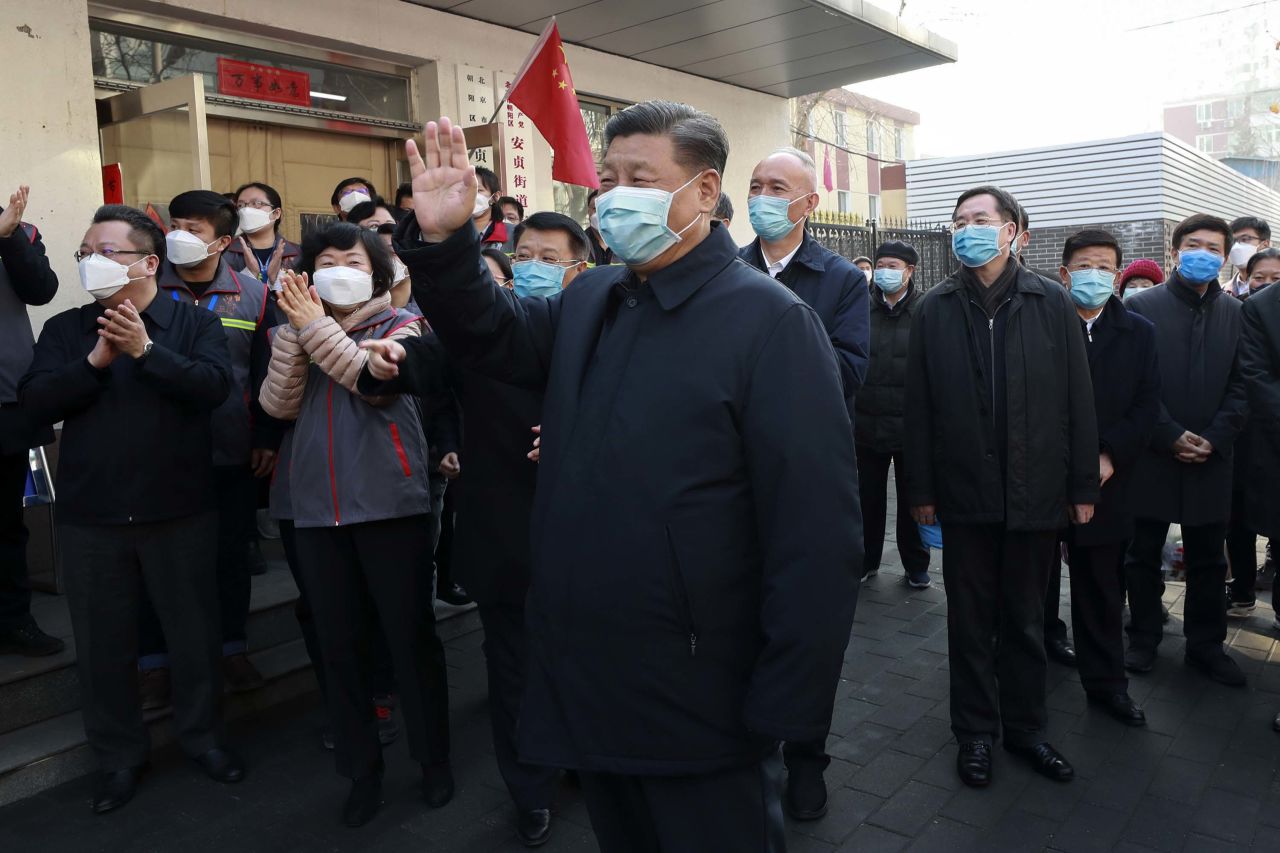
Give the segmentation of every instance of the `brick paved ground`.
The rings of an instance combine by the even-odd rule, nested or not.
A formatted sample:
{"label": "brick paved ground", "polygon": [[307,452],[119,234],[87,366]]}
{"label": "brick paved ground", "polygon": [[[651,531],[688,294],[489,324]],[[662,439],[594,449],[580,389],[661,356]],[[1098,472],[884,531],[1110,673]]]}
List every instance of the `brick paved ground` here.
{"label": "brick paved ground", "polygon": [[[1174,614],[1156,672],[1131,684],[1151,719],[1148,729],[1131,730],[1088,708],[1074,671],[1050,665],[1050,738],[1075,764],[1079,777],[1067,786],[1043,780],[997,749],[994,784],[984,791],[966,789],[956,780],[947,708],[946,601],[941,589],[909,590],[894,563],[863,588],[829,742],[831,809],[825,820],[791,827],[790,851],[1015,851],[1280,850],[1280,736],[1270,732],[1271,718],[1280,707],[1280,662],[1270,608],[1260,604],[1253,619],[1232,624],[1231,641],[1252,682],[1246,691],[1218,687],[1181,665],[1180,586],[1170,586],[1168,599]],[[415,773],[401,742],[388,751],[387,806],[374,823],[356,832],[337,825],[344,787],[314,739],[321,717],[315,697],[296,702],[233,732],[235,742],[251,763],[251,775],[243,785],[225,788],[207,781],[171,750],[160,754],[135,803],[113,815],[94,817],[88,812],[89,782],[81,780],[0,810],[0,851],[74,851],[424,851],[459,853],[519,850],[507,824],[513,816],[491,755],[479,632],[449,644],[458,797],[442,811],[429,812],[416,800]],[[554,838],[546,851],[595,851],[581,797],[567,787],[560,792]]]}

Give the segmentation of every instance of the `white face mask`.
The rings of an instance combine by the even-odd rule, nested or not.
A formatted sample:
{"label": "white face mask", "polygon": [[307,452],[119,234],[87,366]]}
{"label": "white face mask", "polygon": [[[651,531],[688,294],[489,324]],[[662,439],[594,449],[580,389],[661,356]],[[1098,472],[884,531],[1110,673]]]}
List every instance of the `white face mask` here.
{"label": "white face mask", "polygon": [[363,203],[372,201],[371,195],[361,190],[357,190],[348,193],[340,197],[339,202],[339,208],[344,213],[348,213],[357,206]]}
{"label": "white face mask", "polygon": [[190,232],[175,230],[169,232],[166,236],[167,258],[176,266],[190,266],[201,263],[210,255],[209,248],[216,240],[206,243]]}
{"label": "white face mask", "polygon": [[1242,270],[1249,260],[1258,251],[1257,246],[1248,243],[1236,242],[1232,247],[1229,254],[1229,259],[1232,265]]}
{"label": "white face mask", "polygon": [[346,266],[336,266],[317,269],[312,277],[312,281],[320,298],[327,303],[338,308],[348,308],[363,304],[371,298],[373,287],[372,276],[369,272]]}
{"label": "white face mask", "polygon": [[592,213],[589,217],[589,226],[596,230],[598,234],[600,230],[599,219],[598,214]]}
{"label": "white face mask", "polygon": [[392,278],[393,284],[397,284],[410,276],[407,266],[397,257],[393,255],[393,274]]}
{"label": "white face mask", "polygon": [[96,300],[105,300],[114,295],[135,278],[128,275],[130,267],[146,259],[142,258],[129,265],[125,265],[99,254],[92,254],[79,261],[78,270],[83,288]]}
{"label": "white face mask", "polygon": [[264,210],[253,206],[246,206],[238,210],[238,217],[241,230],[245,233],[255,233],[272,224],[271,211]]}
{"label": "white face mask", "polygon": [[490,196],[486,193],[478,191],[475,200],[473,208],[472,219],[482,216],[489,208],[490,204]]}

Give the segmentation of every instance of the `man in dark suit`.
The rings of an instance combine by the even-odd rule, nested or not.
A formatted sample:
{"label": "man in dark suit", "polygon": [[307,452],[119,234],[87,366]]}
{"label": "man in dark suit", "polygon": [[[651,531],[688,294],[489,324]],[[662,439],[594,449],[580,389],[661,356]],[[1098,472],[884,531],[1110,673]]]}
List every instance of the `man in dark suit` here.
{"label": "man in dark suit", "polygon": [[[529,538],[537,469],[528,454],[543,409],[541,392],[503,383],[463,366],[457,389],[463,420],[461,461],[467,466],[459,483],[452,555],[457,579],[477,602],[485,634],[484,649],[488,673],[490,713],[498,768],[518,811],[517,830],[522,842],[531,847],[545,842],[550,832],[550,809],[557,769],[518,761],[516,727],[527,667],[527,650],[524,611],[529,584]],[[590,251],[587,236],[576,222],[560,213],[536,212],[515,227],[514,286],[517,294],[536,286],[567,288],[585,268]]]}
{"label": "man in dark suit", "polygon": [[1217,279],[1232,236],[1225,220],[1198,213],[1182,221],[1174,230],[1172,244],[1177,266],[1165,285],[1132,296],[1125,306],[1154,323],[1161,381],[1161,412],[1151,439],[1140,458],[1134,478],[1133,499],[1137,520],[1124,565],[1131,618],[1125,668],[1140,673],[1152,671],[1163,632],[1161,563],[1163,548],[1170,522],[1181,524],[1187,572],[1184,630],[1187,641],[1184,661],[1228,686],[1245,686],[1246,676],[1225,650],[1226,627],[1224,546],[1231,503],[1233,445],[1246,420],[1247,400],[1237,358],[1241,324],[1241,303],[1225,294]]}
{"label": "man in dark suit", "polygon": [[1072,620],[1080,679],[1089,700],[1129,726],[1145,725],[1145,714],[1130,698],[1124,668],[1122,617],[1124,602],[1124,551],[1134,527],[1128,492],[1137,461],[1149,440],[1161,406],[1153,324],[1128,310],[1114,291],[1114,281],[1122,263],[1121,248],[1112,234],[1091,228],[1073,235],[1065,242],[1059,274],[1076,307],[1086,341],[1098,423],[1101,496],[1091,522],[1070,528],[1067,538],[1071,582]]}
{"label": "man in dark suit", "polygon": [[[460,127],[427,124],[425,163],[410,145],[416,215],[397,235],[397,249],[414,274],[415,295],[451,356],[493,377],[545,391],[540,468],[532,522],[533,561],[526,613],[531,662],[520,718],[520,758],[531,763],[578,769],[594,829],[603,850],[782,850],[779,741],[814,741],[827,733],[852,617],[862,552],[853,441],[836,359],[814,309],[737,258],[737,248],[718,223],[711,223],[729,144],[714,118],[682,104],[653,100],[629,108],[609,120],[598,207],[602,234],[623,265],[589,271],[558,296],[512,299],[493,283],[468,220],[475,187]],[[375,345],[362,388],[401,369],[411,374],[417,348]]]}
{"label": "man in dark suit", "polygon": [[[739,257],[784,284],[818,313],[829,336],[841,369],[842,385],[850,418],[854,418],[854,399],[867,373],[870,334],[869,297],[866,276],[854,264],[814,241],[805,228],[809,216],[819,203],[815,164],[808,154],[794,148],[783,148],[761,161],[752,173],[748,199],[749,219],[758,238],[740,250]],[[783,750],[788,775],[784,807],[795,820],[816,820],[827,813],[827,795],[823,774],[831,759],[825,753],[825,737],[808,742],[787,742]]]}

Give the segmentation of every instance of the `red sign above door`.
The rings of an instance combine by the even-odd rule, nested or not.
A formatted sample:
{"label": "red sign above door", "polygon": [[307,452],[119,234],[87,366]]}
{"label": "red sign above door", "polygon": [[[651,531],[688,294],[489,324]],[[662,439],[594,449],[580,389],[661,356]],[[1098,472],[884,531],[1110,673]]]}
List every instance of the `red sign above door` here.
{"label": "red sign above door", "polygon": [[304,72],[293,71],[220,57],[217,61],[219,93],[251,99],[261,100],[307,107],[311,105],[309,75]]}

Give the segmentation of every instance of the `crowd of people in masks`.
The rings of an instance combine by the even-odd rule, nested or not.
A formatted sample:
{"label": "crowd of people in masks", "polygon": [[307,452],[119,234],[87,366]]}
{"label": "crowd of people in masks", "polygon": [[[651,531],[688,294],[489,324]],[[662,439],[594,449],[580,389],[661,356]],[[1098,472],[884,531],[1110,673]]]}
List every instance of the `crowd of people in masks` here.
{"label": "crowd of people in masks", "polygon": [[[297,615],[328,714],[320,739],[349,785],[339,813],[347,827],[369,823],[383,802],[383,748],[403,731],[431,809],[453,799],[447,670],[433,603],[476,604],[484,632],[494,752],[526,846],[547,841],[556,790],[567,772],[580,788],[603,851],[785,850],[782,816],[815,821],[827,813],[826,743],[860,585],[881,568],[895,478],[894,540],[908,590],[932,586],[938,550],[948,609],[951,720],[961,781],[979,788],[992,782],[995,744],[1063,783],[1075,772],[1046,736],[1047,662],[1077,666],[1088,701],[1126,726],[1146,724],[1127,682],[1159,665],[1169,525],[1179,524],[1185,571],[1185,662],[1221,684],[1245,686],[1247,674],[1225,648],[1227,619],[1252,614],[1259,584],[1258,538],[1280,535],[1280,287],[1280,256],[1264,220],[1193,214],[1173,229],[1168,261],[1126,260],[1116,235],[1089,227],[1066,239],[1056,271],[1025,265],[1028,213],[1005,189],[981,185],[959,195],[950,224],[959,273],[921,282],[918,249],[895,239],[854,260],[822,247],[805,226],[821,201],[811,155],[785,147],[759,161],[743,191],[754,240],[739,247],[727,231],[734,212],[722,182],[730,144],[714,117],[679,103],[650,100],[613,116],[586,224],[503,195],[498,175],[470,164],[461,129],[442,118],[405,146],[412,177],[387,203],[367,178],[344,179],[331,194],[335,218],[294,243],[281,236],[282,197],[266,183],[180,193],[167,204],[167,220],[111,204],[95,212],[75,255],[88,303],[52,316],[33,337],[26,307],[50,302],[58,286],[20,188],[0,215],[0,425],[5,474],[3,651],[40,656],[63,648],[31,619],[20,506],[28,453],[61,424],[56,529],[76,645],[86,733],[97,762],[92,809],[107,813],[130,802],[148,765],[144,709],[170,705],[179,745],[215,781],[233,785],[247,772],[222,729],[222,692],[261,686],[244,635],[253,573],[261,570],[260,537],[278,536],[299,591]],[[1070,580],[1071,634],[1057,613],[1063,562]]]}

